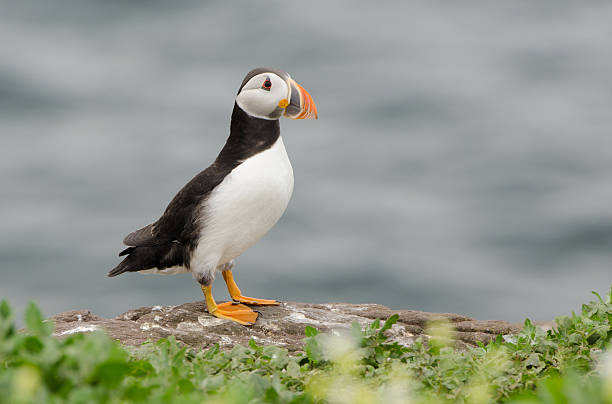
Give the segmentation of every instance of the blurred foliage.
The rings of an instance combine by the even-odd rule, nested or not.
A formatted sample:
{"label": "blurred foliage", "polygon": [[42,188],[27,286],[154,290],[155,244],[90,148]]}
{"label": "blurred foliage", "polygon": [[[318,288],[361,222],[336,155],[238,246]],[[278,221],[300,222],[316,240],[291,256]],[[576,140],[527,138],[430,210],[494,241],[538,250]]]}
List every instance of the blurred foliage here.
{"label": "blurred foliage", "polygon": [[555,329],[545,332],[526,319],[522,332],[514,336],[499,336],[490,343],[462,351],[454,348],[451,325],[441,322],[431,323],[428,329],[429,340],[418,339],[411,347],[388,341],[387,333],[399,319],[395,314],[382,323],[377,320],[365,327],[356,324],[344,334],[322,334],[312,327],[307,327],[303,353],[292,356],[284,349],[274,346],[259,346],[252,340],[247,347],[235,346],[231,351],[222,351],[218,345],[206,351],[198,351],[183,346],[172,337],[135,348],[124,347],[101,332],[69,335],[61,340],[53,336],[53,323],[44,320],[36,305],[30,304],[25,315],[27,332],[17,332],[11,309],[6,301],[0,303],[0,403],[114,403],[127,402],[170,403],[476,403],[505,402],[519,404],[544,403],[612,403],[612,354],[604,353],[611,339],[612,289],[605,301],[597,295],[597,300],[583,305],[581,314],[557,318]]}

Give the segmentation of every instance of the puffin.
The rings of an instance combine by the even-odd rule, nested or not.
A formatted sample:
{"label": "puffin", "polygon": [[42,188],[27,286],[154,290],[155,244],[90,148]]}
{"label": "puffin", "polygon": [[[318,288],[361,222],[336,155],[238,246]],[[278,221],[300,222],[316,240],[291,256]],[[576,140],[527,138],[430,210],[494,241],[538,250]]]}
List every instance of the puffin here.
{"label": "puffin", "polygon": [[[225,144],[212,164],[189,181],[174,197],[158,220],[127,235],[122,242],[128,247],[118,254],[124,259],[107,273],[110,278],[127,272],[170,274],[191,272],[203,292],[208,313],[218,318],[225,319],[247,326],[256,323],[259,313],[248,306],[280,305],[276,300],[254,298],[243,295],[236,283],[232,271],[236,258],[262,238],[278,221],[286,209],[292,194],[294,183],[293,170],[280,134],[279,119],[283,116],[292,119],[318,119],[317,108],[310,94],[284,71],[271,68],[256,68],[247,73],[238,90],[231,117],[230,132]],[[217,272],[221,272],[231,298],[228,302],[217,304],[212,294],[212,285]]]}

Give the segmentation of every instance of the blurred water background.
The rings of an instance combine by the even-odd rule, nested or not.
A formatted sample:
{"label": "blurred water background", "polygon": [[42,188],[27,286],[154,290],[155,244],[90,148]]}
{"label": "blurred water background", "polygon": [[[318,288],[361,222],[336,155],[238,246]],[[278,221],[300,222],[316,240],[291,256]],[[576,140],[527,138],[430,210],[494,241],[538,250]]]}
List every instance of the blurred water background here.
{"label": "blurred water background", "polygon": [[[156,219],[179,188],[214,159],[226,139],[234,95],[245,73],[255,66],[273,66],[287,71],[314,96],[320,115],[319,121],[281,121],[281,129],[295,172],[295,191],[288,210],[274,230],[238,260],[235,272],[241,289],[251,296],[313,302],[373,302],[399,308],[462,313],[482,319],[545,320],[578,309],[593,290],[604,292],[612,283],[612,4],[605,2],[528,1],[456,2],[429,1],[401,2],[345,1],[277,2],[129,1],[102,0],[0,1],[0,293],[21,311],[29,299],[39,302],[48,316],[63,310],[87,308],[107,317],[142,305],[177,304],[203,298],[189,275],[163,276],[132,274],[110,279],[104,275],[117,262],[123,236]],[[219,279],[214,289],[218,299],[228,296]]]}

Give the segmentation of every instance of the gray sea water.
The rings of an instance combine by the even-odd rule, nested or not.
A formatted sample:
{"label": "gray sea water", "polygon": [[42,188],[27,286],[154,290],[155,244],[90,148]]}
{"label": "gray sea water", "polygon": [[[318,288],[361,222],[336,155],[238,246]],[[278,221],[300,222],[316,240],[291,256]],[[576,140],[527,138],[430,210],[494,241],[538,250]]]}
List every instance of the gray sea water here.
{"label": "gray sea water", "polygon": [[[202,298],[200,290],[188,275],[164,276],[130,274],[111,279],[104,275],[117,263],[123,235],[155,220],[178,189],[213,160],[226,139],[234,95],[246,71],[261,65],[285,69],[313,95],[318,107],[319,121],[281,121],[281,129],[295,172],[295,192],[285,216],[265,238],[239,258],[235,272],[242,291],[252,296],[314,302],[373,302],[399,308],[462,313],[482,319],[544,320],[579,309],[593,291],[606,292],[612,281],[612,4],[607,2],[532,1],[448,2],[439,1],[381,2],[365,1],[247,2],[71,0],[39,1],[0,0],[0,294],[21,311],[29,299],[39,302],[46,314],[85,307],[107,317],[143,305],[177,304]],[[221,281],[214,288],[217,298],[227,298]]]}

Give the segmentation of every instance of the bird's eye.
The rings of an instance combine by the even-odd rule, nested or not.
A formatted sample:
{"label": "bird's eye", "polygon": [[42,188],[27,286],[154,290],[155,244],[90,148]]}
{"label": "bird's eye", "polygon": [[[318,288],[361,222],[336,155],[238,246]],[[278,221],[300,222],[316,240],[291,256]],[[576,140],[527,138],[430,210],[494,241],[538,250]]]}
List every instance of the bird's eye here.
{"label": "bird's eye", "polygon": [[272,84],[269,78],[267,78],[264,82],[262,86],[262,90],[263,89],[267,91],[270,91]]}

